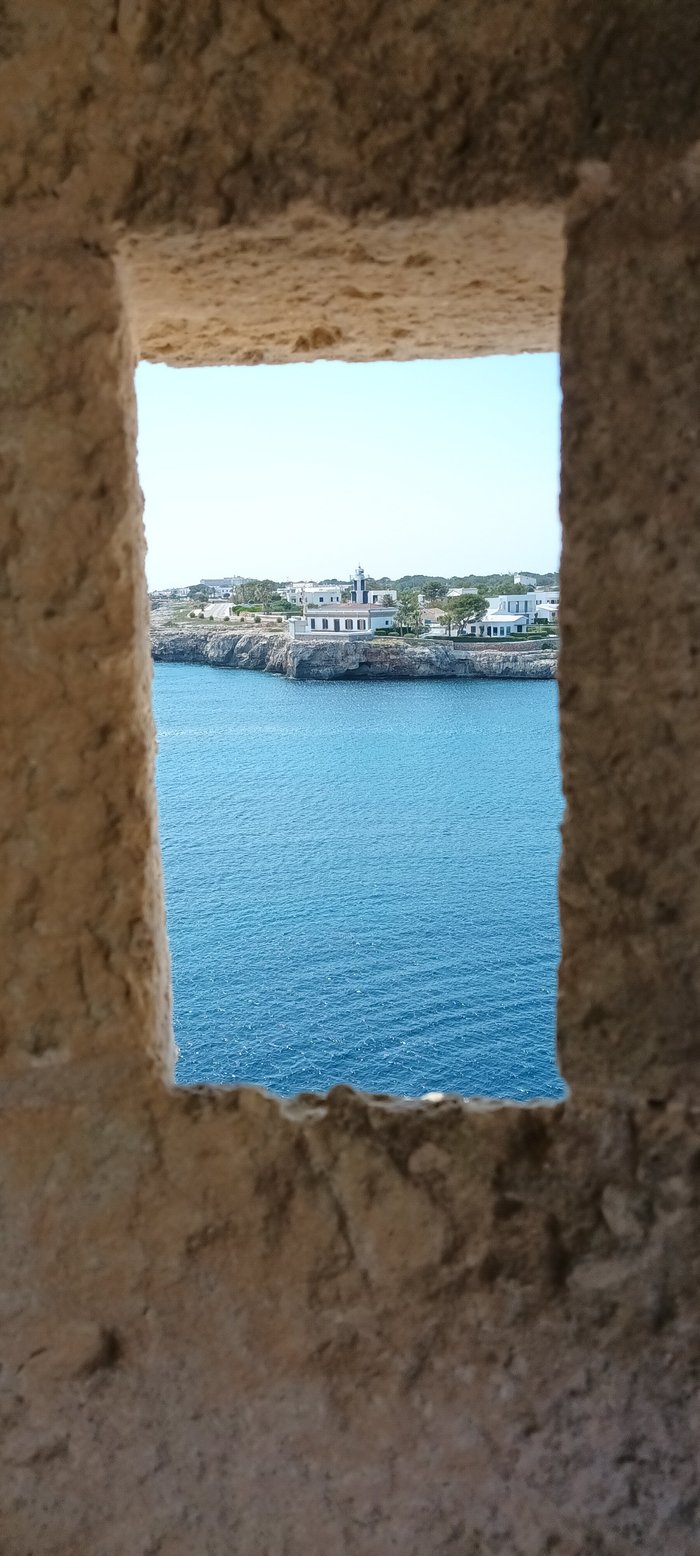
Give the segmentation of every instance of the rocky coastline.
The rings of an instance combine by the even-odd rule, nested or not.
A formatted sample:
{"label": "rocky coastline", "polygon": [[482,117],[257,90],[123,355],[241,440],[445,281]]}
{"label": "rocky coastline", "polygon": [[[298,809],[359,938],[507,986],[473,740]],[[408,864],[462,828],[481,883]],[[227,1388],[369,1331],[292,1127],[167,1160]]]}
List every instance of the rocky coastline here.
{"label": "rocky coastline", "polygon": [[300,680],[464,678],[545,680],[557,678],[557,649],[536,641],[509,646],[458,646],[441,640],[419,641],[372,638],[332,641],[293,639],[285,632],[267,632],[256,629],[241,630],[217,626],[152,626],[151,649],[154,661],[265,671]]}

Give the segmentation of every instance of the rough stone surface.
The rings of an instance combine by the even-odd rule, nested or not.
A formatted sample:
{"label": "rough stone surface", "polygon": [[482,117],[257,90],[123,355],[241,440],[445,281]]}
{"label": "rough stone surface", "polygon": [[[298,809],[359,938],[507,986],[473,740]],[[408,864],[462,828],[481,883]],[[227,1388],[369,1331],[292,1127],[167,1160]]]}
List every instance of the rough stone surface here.
{"label": "rough stone surface", "polygon": [[[174,0],[3,0],[0,4],[0,493],[3,896],[0,1076],[0,1549],[8,1556],[688,1556],[700,1550],[698,1340],[700,1150],[697,1081],[700,816],[698,415],[700,11],[687,0],[349,0]],[[562,748],[567,807],[562,883],[561,1052],[573,1095],[564,1106],[522,1109],[362,1098],[343,1088],[284,1106],[254,1090],[175,1092],[168,1088],[169,998],[153,792],[148,646],[131,372],[138,349],[170,362],[416,355],[551,345],[557,338],[562,206],[581,181],[569,215],[564,313]]]}
{"label": "rough stone surface", "polygon": [[560,893],[564,952],[560,984],[559,1037],[564,1070],[572,1084],[665,1096],[680,1089],[697,1098],[700,1078],[700,787],[692,775],[700,754],[700,377],[691,341],[700,317],[700,156],[697,152],[668,167],[631,153],[609,177],[592,169],[571,217],[562,367],[564,389],[562,507],[564,529],[561,690],[563,771],[568,810]]}
{"label": "rough stone surface", "polygon": [[143,569],[144,547],[140,497],[134,462],[135,419],[132,347],[112,263],[75,242],[42,249],[14,242],[6,246],[0,284],[0,501],[2,505],[2,600],[0,615],[3,744],[0,760],[3,840],[2,903],[3,990],[0,1008],[0,1075],[30,1064],[36,1071],[84,1058],[151,1053],[162,1067],[169,1045],[168,961],[163,929],[153,783],[153,743]]}
{"label": "rough stone surface", "polygon": [[308,200],[285,214],[240,231],[235,227],[195,234],[133,235],[119,246],[141,355],[171,364],[301,362],[322,358],[378,360],[557,349],[563,258],[563,216],[559,205],[539,209],[516,204],[392,221],[376,215],[354,220],[322,213]]}
{"label": "rough stone surface", "polygon": [[178,663],[195,663],[241,669],[254,669],[283,674],[292,679],[332,680],[341,679],[394,679],[455,678],[552,679],[556,676],[557,657],[554,651],[539,646],[489,650],[451,646],[437,642],[420,643],[342,638],[340,642],[293,639],[286,633],[250,630],[167,627],[151,629],[151,649],[154,660]]}
{"label": "rough stone surface", "polygon": [[[698,1340],[697,1316],[700,1119],[676,1108],[474,1108],[454,1099],[431,1105],[365,1099],[344,1088],[282,1106],[258,1091],[94,1091],[83,1082],[72,1095],[65,1086],[39,1100],[34,1089],[3,1110],[5,1189],[12,1207],[3,1235],[13,1294],[3,1313],[3,1550],[59,1556],[268,1552],[356,1553],[507,1552],[516,1555],[697,1551]],[[51,1228],[59,1224],[64,1256],[57,1260]]]}

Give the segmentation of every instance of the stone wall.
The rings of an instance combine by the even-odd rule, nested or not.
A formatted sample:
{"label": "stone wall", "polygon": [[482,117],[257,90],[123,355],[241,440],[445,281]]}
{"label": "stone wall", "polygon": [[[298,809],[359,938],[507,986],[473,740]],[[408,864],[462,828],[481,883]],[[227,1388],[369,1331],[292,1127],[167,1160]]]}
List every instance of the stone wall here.
{"label": "stone wall", "polygon": [[[698,1097],[700,439],[695,336],[700,305],[698,11],[686,1],[383,0],[235,4],[233,0],[5,0],[0,7],[0,554],[2,558],[2,869],[0,1539],[3,1556],[388,1556],[598,1556],[636,1552],[694,1556],[700,1545],[697,1484],[700,1135]],[[560,1053],[572,1094],[564,1106],[522,1108],[361,1098],[346,1089],[284,1105],[253,1090],[172,1090],[168,977],[153,793],[153,746],[132,372],[138,351],[173,362],[427,355],[550,346],[557,340],[564,218],[561,753],[567,802],[561,887]]]}

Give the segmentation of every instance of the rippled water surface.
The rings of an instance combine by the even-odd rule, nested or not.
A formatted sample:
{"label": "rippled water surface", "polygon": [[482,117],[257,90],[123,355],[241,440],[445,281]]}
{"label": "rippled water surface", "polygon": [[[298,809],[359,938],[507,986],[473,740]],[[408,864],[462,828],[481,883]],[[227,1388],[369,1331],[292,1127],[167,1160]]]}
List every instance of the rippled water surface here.
{"label": "rippled water surface", "polygon": [[555,684],[550,682],[298,683],[266,674],[161,664],[155,667],[154,701],[158,733],[158,788],[179,1055],[178,1081],[257,1082],[285,1095],[347,1081],[367,1089],[417,1095],[432,1089],[521,1099],[563,1094],[554,1058],[554,998],[559,946],[556,889],[561,809]]}

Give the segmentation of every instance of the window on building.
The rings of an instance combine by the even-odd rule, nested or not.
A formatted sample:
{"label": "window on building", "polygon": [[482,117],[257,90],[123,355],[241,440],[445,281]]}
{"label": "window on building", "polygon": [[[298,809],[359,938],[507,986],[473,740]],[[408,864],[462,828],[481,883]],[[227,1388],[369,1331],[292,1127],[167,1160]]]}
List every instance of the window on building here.
{"label": "window on building", "polygon": [[366,619],[358,619],[357,629],[362,631],[366,630]]}
{"label": "window on building", "polygon": [[345,626],[346,630],[351,630],[353,627],[353,621],[351,618],[347,618],[345,622]]}
{"label": "window on building", "polygon": [[335,633],[340,631],[340,620],[335,618],[333,624]]}
{"label": "window on building", "polygon": [[329,622],[327,618],[322,618],[322,630],[328,630]]}
{"label": "window on building", "polygon": [[316,628],[316,620],[315,618],[311,618],[310,624],[311,630],[315,630]]}

